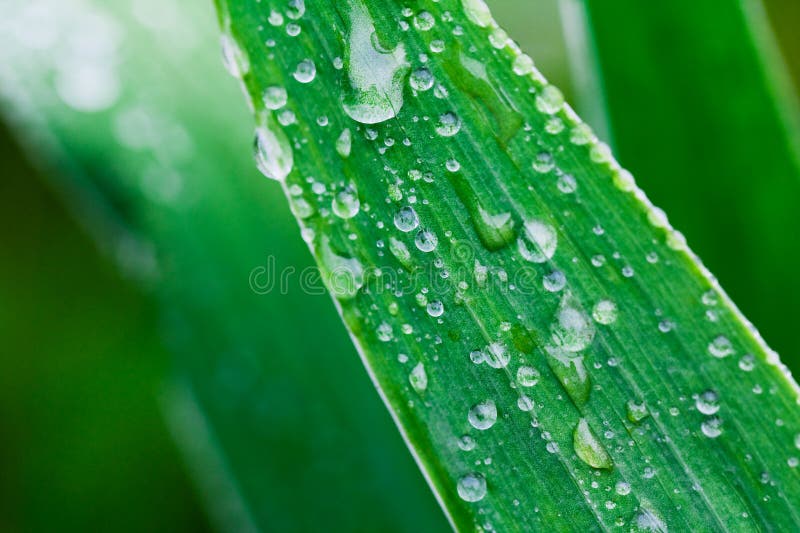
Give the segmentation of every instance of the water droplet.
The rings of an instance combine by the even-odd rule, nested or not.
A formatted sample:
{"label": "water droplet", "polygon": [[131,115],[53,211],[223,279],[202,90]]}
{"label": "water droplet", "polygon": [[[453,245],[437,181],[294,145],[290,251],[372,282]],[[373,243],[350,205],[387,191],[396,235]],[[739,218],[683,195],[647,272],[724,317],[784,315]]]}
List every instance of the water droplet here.
{"label": "water droplet", "polygon": [[354,184],[348,184],[340,188],[334,195],[332,201],[332,210],[335,215],[343,219],[349,219],[354,217],[359,213],[360,207],[360,202],[357,190]]}
{"label": "water droplet", "polygon": [[275,122],[274,118],[269,113],[260,113],[258,120],[259,124],[255,131],[254,154],[257,166],[263,175],[282,182],[293,169],[293,151],[289,142],[283,131]]}
{"label": "water droplet", "polygon": [[428,383],[428,379],[424,365],[420,361],[413,369],[409,375],[409,381],[414,390],[418,393],[422,393],[427,389]]}
{"label": "water droplet", "polygon": [[412,88],[417,91],[423,92],[427,91],[433,87],[435,80],[433,75],[429,69],[423,67],[413,71],[410,76],[409,83]]}
{"label": "water droplet", "polygon": [[647,532],[668,533],[668,528],[666,523],[651,510],[643,507],[636,513],[631,522],[631,532]]}
{"label": "water droplet", "polygon": [[448,137],[454,136],[460,131],[461,125],[461,120],[454,112],[444,112],[439,118],[436,128],[437,133],[441,136]]}
{"label": "water droplet", "polygon": [[288,5],[287,12],[287,16],[292,19],[296,20],[302,17],[306,11],[304,0],[289,0]]}
{"label": "water droplet", "polygon": [[734,350],[730,341],[727,337],[720,335],[713,339],[711,343],[708,346],[708,350],[711,355],[718,358],[724,358],[734,353]]}
{"label": "water droplet", "polygon": [[646,405],[644,401],[640,402],[633,400],[629,400],[627,403],[627,418],[633,423],[637,424],[649,416],[649,413]]}
{"label": "water droplet", "polygon": [[718,394],[714,391],[709,389],[698,395],[697,395],[695,404],[698,411],[705,415],[712,415],[718,412],[720,407],[718,401]]}
{"label": "water droplet", "polygon": [[510,354],[507,346],[500,342],[493,342],[487,346],[483,354],[483,361],[492,368],[499,369],[507,367],[510,361]]}
{"label": "water droplet", "polygon": [[589,426],[585,419],[581,418],[575,428],[573,435],[573,443],[576,454],[582,461],[593,468],[600,469],[611,469],[613,465],[612,459],[594,432]]}
{"label": "water droplet", "polygon": [[436,300],[428,303],[426,309],[428,314],[432,317],[440,317],[444,312],[444,307],[441,301]]}
{"label": "water droplet", "polygon": [[415,210],[410,206],[405,206],[396,213],[394,217],[394,225],[399,230],[406,233],[415,230],[419,225],[419,219]]}
{"label": "water droplet", "polygon": [[522,411],[527,412],[533,410],[534,406],[533,400],[529,396],[523,395],[518,398],[517,403],[518,408]]}
{"label": "water droplet", "polygon": [[227,33],[223,33],[221,37],[221,42],[223,61],[224,66],[231,76],[240,79],[250,71],[250,63],[248,57],[231,34]]}
{"label": "water droplet", "polygon": [[292,76],[299,82],[305,84],[309,83],[315,79],[316,75],[316,66],[312,59],[305,59],[299,62]]}
{"label": "water droplet", "polygon": [[414,17],[413,22],[415,28],[421,31],[429,31],[434,27],[435,23],[435,19],[431,13],[427,11],[422,11]]}
{"label": "water droplet", "polygon": [[345,83],[345,92],[342,102],[345,112],[355,121],[367,124],[375,124],[394,118],[403,106],[403,82],[409,67],[404,47],[401,42],[392,50],[383,49],[378,41],[375,26],[368,11],[361,1],[350,2],[351,7],[349,15],[350,27],[346,47],[347,83]]}
{"label": "water droplet", "polygon": [[458,439],[458,444],[459,448],[463,451],[471,451],[476,447],[476,443],[474,439],[469,435],[465,434]]}
{"label": "water droplet", "polygon": [[534,63],[531,57],[525,54],[520,54],[515,58],[513,62],[512,67],[515,73],[520,76],[526,75],[532,73],[534,69]]}
{"label": "water droplet", "polygon": [[722,432],[722,420],[718,417],[711,417],[702,422],[701,427],[702,432],[706,437],[714,439],[720,436]]}
{"label": "water droplet", "polygon": [[594,306],[592,315],[595,321],[604,325],[609,325],[615,322],[617,319],[618,312],[616,304],[610,300],[601,300]]}
{"label": "water droplet", "polygon": [[460,498],[467,502],[476,502],[482,500],[485,496],[487,492],[487,486],[485,477],[481,474],[477,473],[470,473],[463,476],[458,480],[457,487],[457,491]]}
{"label": "water droplet", "polygon": [[629,483],[624,481],[618,481],[615,485],[615,491],[618,495],[625,496],[631,493],[631,487]]}
{"label": "water droplet", "polygon": [[376,335],[381,342],[387,342],[392,341],[394,337],[392,327],[385,321],[380,323],[376,331]]}
{"label": "water droplet", "polygon": [[516,380],[519,385],[525,387],[531,387],[535,386],[538,382],[540,378],[540,372],[536,369],[532,367],[528,366],[521,366],[518,370],[516,376]]}
{"label": "water droplet", "polygon": [[364,281],[364,272],[362,263],[356,258],[347,258],[334,252],[327,238],[323,238],[320,254],[321,269],[323,279],[330,292],[338,299],[345,300],[354,298],[363,285]]}
{"label": "water droplet", "polygon": [[483,245],[490,251],[496,251],[505,247],[512,242],[516,235],[514,228],[514,221],[510,213],[506,213],[492,214],[483,209],[480,205],[477,205],[477,213],[470,209],[473,215],[471,218],[474,227]]}
{"label": "water droplet", "polygon": [[544,289],[550,292],[557,292],[562,290],[566,285],[566,277],[564,273],[558,270],[556,270],[546,274],[543,278],[543,285]]}
{"label": "water droplet", "polygon": [[587,348],[593,341],[596,331],[593,323],[585,312],[581,309],[578,301],[570,292],[563,297],[556,315],[556,319],[551,325],[551,338],[556,347],[567,352],[578,352]]}
{"label": "water droplet", "polygon": [[571,399],[578,406],[585,405],[588,401],[591,391],[591,381],[589,376],[582,356],[576,357],[561,350],[552,349],[547,349],[549,357],[547,358],[548,364]]}
{"label": "water droplet", "polygon": [[280,86],[270,86],[265,91],[263,97],[263,101],[266,108],[272,110],[280,109],[286,105],[288,98],[286,89]]}
{"label": "water droplet", "polygon": [[338,138],[336,142],[336,150],[338,154],[342,157],[346,158],[350,156],[352,144],[352,136],[351,132],[349,128],[345,128],[342,132]]}
{"label": "water droplet", "polygon": [[565,174],[560,176],[557,182],[557,186],[560,191],[565,194],[569,194],[574,193],[577,189],[577,183],[575,177],[570,174]]}
{"label": "water droplet", "polygon": [[557,234],[554,228],[548,224],[537,220],[529,220],[524,223],[524,230],[518,241],[518,246],[521,256],[528,261],[535,263],[543,263],[552,258],[555,253],[557,246]]}
{"label": "water droplet", "polygon": [[532,166],[535,171],[541,173],[549,173],[553,169],[555,165],[553,157],[549,152],[540,152],[535,158]]}
{"label": "water droplet", "polygon": [[536,106],[539,111],[543,113],[552,115],[561,110],[565,102],[563,95],[559,89],[552,85],[546,85],[536,97]]}
{"label": "water droplet", "polygon": [[406,245],[401,241],[393,237],[390,237],[389,242],[389,250],[405,268],[409,269],[411,265],[411,254]]}
{"label": "water droplet", "polygon": [[492,400],[487,400],[474,405],[469,411],[468,416],[468,420],[471,426],[479,430],[486,430],[492,427],[495,423],[497,419],[497,410],[495,402]]}
{"label": "water droplet", "polygon": [[426,229],[418,232],[415,238],[415,246],[421,251],[427,253],[432,252],[438,246],[438,237],[434,233]]}
{"label": "water droplet", "polygon": [[742,356],[738,364],[739,367],[742,371],[749,372],[753,370],[755,366],[755,357],[751,354],[747,354]]}

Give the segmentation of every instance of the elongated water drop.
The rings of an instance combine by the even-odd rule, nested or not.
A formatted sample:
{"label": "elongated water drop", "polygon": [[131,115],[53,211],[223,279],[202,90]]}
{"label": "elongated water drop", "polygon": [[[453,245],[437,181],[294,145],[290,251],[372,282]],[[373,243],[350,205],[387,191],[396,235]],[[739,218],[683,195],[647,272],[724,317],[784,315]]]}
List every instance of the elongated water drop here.
{"label": "elongated water drop", "polygon": [[548,364],[575,405],[580,406],[584,405],[588,402],[591,391],[591,381],[589,376],[582,356],[574,357],[574,355],[559,349],[548,348]]}
{"label": "elongated water drop", "polygon": [[414,367],[409,376],[409,381],[413,389],[418,393],[422,393],[427,389],[428,383],[428,377],[424,365],[420,362]]}
{"label": "elongated water drop", "polygon": [[548,224],[538,220],[529,220],[524,223],[524,230],[521,237],[518,240],[518,246],[520,253],[525,260],[535,263],[542,263],[552,258],[555,253],[557,246],[557,235],[555,229]]}
{"label": "elongated water drop", "polygon": [[355,258],[348,258],[337,254],[333,250],[327,237],[324,237],[320,249],[321,270],[323,279],[330,292],[338,299],[344,300],[353,299],[364,284],[364,270],[361,262]]}
{"label": "elongated water drop", "polygon": [[354,217],[359,213],[360,207],[360,202],[357,191],[354,184],[347,184],[339,189],[334,195],[332,202],[332,210],[337,217],[344,219],[349,219]]}
{"label": "elongated water drop", "polygon": [[336,144],[336,151],[341,157],[346,158],[350,156],[352,145],[352,134],[350,128],[345,128],[337,139]]}
{"label": "elongated water drop", "polygon": [[585,419],[581,418],[575,428],[573,434],[573,443],[576,454],[582,461],[593,468],[600,469],[611,469],[613,466],[613,462],[610,456],[594,432],[590,427]]}
{"label": "elongated water drop", "polygon": [[637,424],[649,416],[649,412],[648,411],[645,402],[638,402],[635,400],[629,400],[626,405],[627,411],[627,418],[633,423]]}
{"label": "elongated water drop", "polygon": [[254,153],[257,166],[261,173],[267,177],[282,182],[292,170],[294,162],[292,148],[284,132],[269,113],[260,113],[258,119],[258,125],[255,132]]}
{"label": "elongated water drop", "polygon": [[596,331],[594,324],[585,312],[581,309],[579,302],[571,293],[567,293],[562,299],[554,321],[551,326],[552,339],[556,347],[569,352],[578,352],[587,348],[593,341]]}
{"label": "elongated water drop", "polygon": [[352,0],[349,15],[350,27],[345,46],[346,60],[346,67],[345,93],[342,100],[344,111],[355,121],[367,124],[375,124],[394,118],[403,106],[403,81],[409,69],[404,46],[401,42],[393,50],[385,50],[378,46],[375,26],[366,7],[360,0]]}

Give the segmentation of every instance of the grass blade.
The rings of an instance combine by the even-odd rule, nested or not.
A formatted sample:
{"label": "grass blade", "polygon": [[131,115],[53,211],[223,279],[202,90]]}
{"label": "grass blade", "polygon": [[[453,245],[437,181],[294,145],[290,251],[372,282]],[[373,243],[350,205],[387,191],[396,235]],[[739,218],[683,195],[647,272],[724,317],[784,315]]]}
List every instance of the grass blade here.
{"label": "grass blade", "polygon": [[[786,228],[800,225],[796,202],[800,195],[800,131],[793,117],[799,117],[793,97],[784,88],[785,69],[772,50],[768,25],[757,1],[692,2],[682,1],[653,5],[624,0],[600,1],[582,1],[591,22],[597,64],[605,79],[609,120],[614,130],[616,154],[641,180],[641,184],[686,235],[747,315],[752,318],[791,368],[800,370],[800,341],[793,331],[793,320],[778,303],[800,298],[800,284],[792,266],[800,259],[800,252],[786,236]],[[647,108],[648,122],[654,126],[642,135],[642,108]],[[664,46],[664,35],[670,35],[671,46]]]}
{"label": "grass blade", "polygon": [[[253,521],[262,530],[307,531],[323,521],[344,530],[418,531],[443,529],[447,525],[368,381],[321,285],[300,286],[299,276],[311,263],[280,190],[265,188],[244,145],[249,139],[249,118],[243,106],[234,107],[238,89],[221,66],[213,6],[202,2],[170,0],[131,3],[126,0],[16,0],[8,4],[0,25],[4,45],[0,51],[0,87],[4,115],[15,122],[15,133],[29,141],[31,159],[47,167],[49,177],[67,195],[76,212],[127,275],[141,281],[161,305],[165,335],[175,356],[175,374],[187,390],[176,390],[169,407],[183,423],[174,428],[186,440],[194,439],[186,455],[210,468],[223,463],[216,480],[202,478],[213,487],[234,486]],[[208,497],[223,509],[209,509],[225,523],[230,501],[214,494]],[[289,272],[287,293],[267,285],[282,272]],[[347,506],[327,497],[298,500],[296,494],[330,494],[349,502]],[[316,336],[308,336],[309,316],[314,316]]]}
{"label": "grass blade", "polygon": [[796,384],[658,210],[653,208],[608,151],[496,25],[481,0],[443,0],[416,11],[396,3],[364,0],[291,2],[288,9],[271,2],[217,0],[229,70],[241,78],[257,120],[256,153],[262,172],[281,182],[367,368],[454,526],[504,530],[629,528],[654,530],[796,528],[798,524],[795,434],[800,430]]}

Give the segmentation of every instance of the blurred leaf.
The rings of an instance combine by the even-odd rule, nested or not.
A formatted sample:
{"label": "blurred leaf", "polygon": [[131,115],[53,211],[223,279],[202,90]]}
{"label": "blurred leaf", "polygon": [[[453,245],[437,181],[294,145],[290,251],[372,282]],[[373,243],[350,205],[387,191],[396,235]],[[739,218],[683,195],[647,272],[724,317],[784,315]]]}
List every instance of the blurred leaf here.
{"label": "blurred leaf", "polygon": [[[310,262],[284,201],[254,170],[248,144],[250,121],[242,106],[236,106],[237,88],[222,69],[212,6],[180,0],[101,1],[79,0],[14,1],[6,3],[0,26],[0,85],[4,112],[26,143],[31,159],[42,165],[69,198],[79,217],[129,276],[141,281],[162,304],[164,333],[176,355],[176,386],[164,397],[178,401],[167,410],[177,418],[176,431],[202,427],[206,434],[182,435],[182,441],[191,443],[190,459],[200,451],[211,453],[218,468],[211,472],[207,460],[198,474],[206,487],[221,487],[220,479],[233,479],[224,498],[214,493],[212,515],[231,529],[246,523],[248,516],[235,516],[220,507],[234,505],[267,530],[306,531],[324,523],[337,530],[436,531],[447,526],[357,361],[322,286],[299,278]],[[279,274],[287,274],[285,288],[279,284]]]}
{"label": "blurred leaf", "polygon": [[[800,521],[794,503],[800,494],[795,443],[800,426],[796,383],[671,227],[597,139],[496,24],[481,0],[443,0],[415,9],[376,0],[290,2],[290,6],[257,0],[217,0],[227,66],[241,80],[257,121],[256,148],[260,170],[281,183],[366,366],[455,528],[462,530],[601,530],[624,525],[628,530],[796,529]],[[641,136],[658,124],[640,121],[635,127]],[[658,102],[638,108],[642,117]]]}
{"label": "blurred leaf", "polygon": [[794,334],[794,317],[786,309],[800,297],[800,280],[795,273],[800,251],[787,236],[788,229],[800,226],[800,132],[796,102],[759,0],[643,2],[633,0],[585,0],[595,48],[590,56],[596,58],[605,85],[608,114],[620,160],[631,168],[657,204],[663,207],[719,278],[746,313],[754,320],[791,368],[800,370],[800,338]]}
{"label": "blurred leaf", "polygon": [[97,250],[19,153],[4,127],[0,129],[0,141],[3,175],[0,185],[0,245],[5,257],[0,263],[0,331],[3,342],[0,370],[0,525],[2,532],[82,532],[102,525],[102,530],[120,532],[202,532],[208,529],[176,450],[165,428],[159,408],[157,383],[167,365],[156,331],[152,304],[131,288]]}

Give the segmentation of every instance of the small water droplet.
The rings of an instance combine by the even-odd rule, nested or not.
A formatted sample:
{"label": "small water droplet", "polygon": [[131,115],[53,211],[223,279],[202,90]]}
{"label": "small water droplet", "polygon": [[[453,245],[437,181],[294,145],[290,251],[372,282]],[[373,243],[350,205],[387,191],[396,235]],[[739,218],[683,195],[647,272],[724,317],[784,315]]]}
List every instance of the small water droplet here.
{"label": "small water droplet", "polygon": [[614,323],[617,319],[618,312],[616,304],[610,300],[601,300],[594,306],[592,315],[595,321],[604,325],[609,325]]}
{"label": "small water droplet", "polygon": [[414,367],[409,375],[409,381],[414,390],[418,393],[422,393],[427,389],[428,383],[428,377],[424,365],[420,362]]}
{"label": "small water droplet", "polygon": [[419,225],[419,219],[415,210],[410,206],[405,206],[396,213],[394,217],[394,225],[399,230],[406,233],[415,230]]}
{"label": "small water droplet", "polygon": [[553,157],[549,152],[540,152],[536,157],[533,162],[533,168],[536,172],[541,173],[549,173],[553,169],[555,165]]}
{"label": "small water droplet", "polygon": [[392,341],[394,337],[391,325],[384,321],[380,323],[376,331],[378,339],[382,342],[387,342]]}
{"label": "small water droplet", "polygon": [[474,405],[469,411],[468,416],[468,420],[471,426],[482,431],[491,428],[495,423],[497,419],[497,410],[495,402],[492,400],[487,400]]}
{"label": "small water droplet", "polygon": [[461,125],[461,120],[454,112],[446,112],[440,115],[436,128],[436,131],[440,136],[449,137],[456,135],[460,131]]}
{"label": "small water droplet", "polygon": [[469,435],[465,434],[458,439],[458,444],[459,448],[463,451],[471,451],[476,447],[476,443],[474,439]]}
{"label": "small water droplet", "polygon": [[422,11],[414,17],[413,22],[415,28],[421,31],[429,31],[434,27],[435,23],[435,19],[431,13],[427,11]]}
{"label": "small water droplet", "polygon": [[554,270],[543,277],[543,288],[549,292],[557,292],[562,290],[566,285],[566,277],[564,273],[558,270]]}
{"label": "small water droplet", "polygon": [[470,473],[463,476],[458,480],[457,487],[457,491],[460,498],[467,502],[476,502],[482,500],[485,496],[487,492],[487,486],[485,477],[481,474],[477,473]]}
{"label": "small water droplet", "polygon": [[426,309],[429,316],[434,317],[440,317],[444,312],[444,307],[441,301],[435,300],[437,301],[432,301],[427,304]]}
{"label": "small water droplet", "polygon": [[563,95],[559,89],[552,85],[546,85],[536,97],[536,106],[539,111],[543,113],[552,115],[561,110],[565,102]]}
{"label": "small water droplet", "polygon": [[702,422],[701,427],[702,432],[705,436],[709,438],[714,439],[720,436],[722,432],[722,420],[718,417],[711,417]]}
{"label": "small water droplet", "polygon": [[350,156],[352,144],[352,134],[350,128],[345,128],[341,133],[336,142],[336,150],[338,154],[342,157],[346,158]]}
{"label": "small water droplet", "polygon": [[715,391],[709,389],[697,395],[695,403],[697,410],[704,415],[712,415],[718,412],[720,407],[718,401],[719,400],[718,395]]}
{"label": "small water droplet", "polygon": [[427,91],[433,87],[435,80],[433,75],[429,69],[424,67],[415,70],[410,74],[409,83],[412,88],[417,91],[423,92]]}
{"label": "small water droplet", "polygon": [[618,495],[625,496],[631,493],[631,487],[629,483],[624,481],[618,481],[615,485],[615,491]]}
{"label": "small water droplet", "polygon": [[708,346],[708,350],[711,355],[717,358],[724,358],[734,353],[733,347],[730,341],[727,337],[720,335],[713,339]]}
{"label": "small water droplet", "polygon": [[649,413],[646,405],[644,401],[638,402],[635,400],[629,400],[626,405],[627,409],[627,418],[633,423],[637,424],[649,416]]}
{"label": "small water droplet", "polygon": [[332,200],[332,210],[335,215],[343,219],[349,219],[354,217],[360,212],[360,202],[357,190],[354,184],[348,184],[338,189]]}
{"label": "small water droplet", "polygon": [[436,249],[438,242],[438,237],[430,230],[425,229],[418,232],[415,238],[415,246],[421,251],[427,253],[431,252]]}
{"label": "small water droplet", "polygon": [[299,82],[305,84],[312,82],[316,76],[316,66],[313,60],[309,59],[305,59],[299,62],[292,76]]}
{"label": "small water droplet", "polygon": [[286,105],[288,98],[286,88],[279,86],[270,86],[264,91],[263,100],[266,108],[272,110],[280,109]]}
{"label": "small water droplet", "polygon": [[517,370],[516,381],[520,386],[527,387],[532,387],[536,385],[540,378],[540,372],[535,368],[528,366],[522,366]]}

